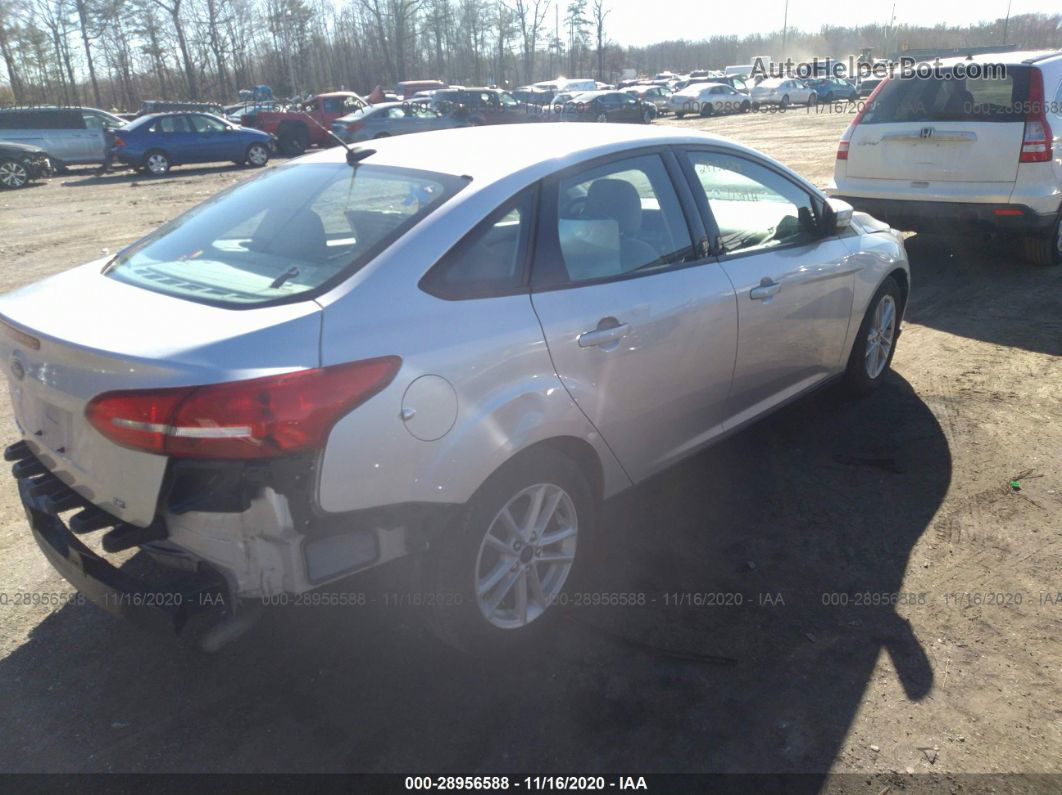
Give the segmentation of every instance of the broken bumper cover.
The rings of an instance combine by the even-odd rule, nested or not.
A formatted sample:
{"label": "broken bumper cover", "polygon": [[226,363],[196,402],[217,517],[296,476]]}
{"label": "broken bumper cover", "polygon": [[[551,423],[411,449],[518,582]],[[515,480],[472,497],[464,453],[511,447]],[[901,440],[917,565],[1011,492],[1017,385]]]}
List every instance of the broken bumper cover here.
{"label": "broken bumper cover", "polygon": [[35,540],[52,566],[83,595],[110,613],[121,616],[147,628],[165,632],[180,633],[194,613],[213,612],[220,618],[227,617],[233,605],[226,582],[221,575],[201,565],[196,572],[176,572],[157,581],[143,579],[113,565],[90,549],[75,536],[59,516],[49,512],[44,498],[32,495],[30,480],[21,478],[18,482],[20,496]]}

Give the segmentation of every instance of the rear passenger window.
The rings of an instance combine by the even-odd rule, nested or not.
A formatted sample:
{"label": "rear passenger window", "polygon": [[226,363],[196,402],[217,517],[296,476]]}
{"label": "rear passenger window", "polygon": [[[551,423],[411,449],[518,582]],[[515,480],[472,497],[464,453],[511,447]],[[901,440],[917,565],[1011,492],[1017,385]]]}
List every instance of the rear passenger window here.
{"label": "rear passenger window", "polygon": [[653,271],[696,259],[686,219],[666,168],[658,155],[653,154],[619,160],[580,172],[557,183],[557,194],[542,219],[544,251],[541,257],[536,256],[536,287],[548,287],[620,276],[637,271]]}
{"label": "rear passenger window", "polygon": [[818,224],[819,209],[810,194],[780,175],[749,160],[721,153],[692,151],[688,155],[699,183],[704,190],[709,207],[719,229],[720,243],[726,253],[784,245],[807,244],[821,237]]}
{"label": "rear passenger window", "polygon": [[420,282],[421,288],[438,297],[454,300],[486,297],[509,294],[522,288],[525,282],[524,273],[536,191],[528,189],[492,213],[438,262]]}
{"label": "rear passenger window", "polygon": [[152,131],[167,133],[180,133],[191,132],[186,119],[184,116],[165,116],[158,119],[152,127]]}

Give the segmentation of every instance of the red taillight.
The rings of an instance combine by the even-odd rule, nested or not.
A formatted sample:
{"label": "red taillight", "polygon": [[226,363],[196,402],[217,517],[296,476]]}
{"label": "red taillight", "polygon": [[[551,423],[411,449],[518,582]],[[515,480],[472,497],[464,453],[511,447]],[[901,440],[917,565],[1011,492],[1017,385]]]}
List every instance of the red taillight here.
{"label": "red taillight", "polygon": [[306,370],[255,379],[203,386],[109,392],[95,397],[86,408],[87,419],[103,435],[121,446],[161,455],[191,458],[238,459],[270,458],[322,447],[335,421],[386,387],[400,368],[401,358],[389,356],[318,369]]}
{"label": "red taillight", "polygon": [[359,130],[364,126],[363,122],[353,122],[346,125],[346,129],[350,132],[355,132]]}
{"label": "red taillight", "polygon": [[1053,159],[1052,146],[1052,132],[1046,117],[1044,98],[1043,74],[1038,68],[1032,67],[1029,72],[1028,110],[1025,117],[1025,124],[1019,162],[1049,162]]}
{"label": "red taillight", "polygon": [[116,136],[114,140],[114,146],[119,147],[123,147],[126,145],[124,141],[121,137]]}
{"label": "red taillight", "polygon": [[850,146],[850,141],[856,127],[861,121],[868,107],[870,107],[889,79],[887,76],[875,87],[864,103],[851,123],[846,129],[841,138],[836,155],[836,160],[847,160]]}

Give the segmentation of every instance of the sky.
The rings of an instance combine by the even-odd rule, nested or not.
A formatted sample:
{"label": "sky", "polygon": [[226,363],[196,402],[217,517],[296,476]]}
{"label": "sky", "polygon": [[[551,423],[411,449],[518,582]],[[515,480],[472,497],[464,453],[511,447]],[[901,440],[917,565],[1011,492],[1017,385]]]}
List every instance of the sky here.
{"label": "sky", "polygon": [[[786,0],[671,0],[656,4],[648,0],[608,0],[606,7],[611,9],[606,21],[607,37],[623,45],[643,45],[670,39],[698,40],[713,35],[744,35],[782,29]],[[789,0],[788,25],[809,32],[817,31],[824,24],[851,26],[888,22],[893,3],[889,0]],[[1004,17],[1007,11],[1008,0],[895,0],[895,23],[932,26],[944,22],[950,25],[961,25]],[[1011,16],[1026,13],[1059,13],[1060,0],[1011,0]]]}

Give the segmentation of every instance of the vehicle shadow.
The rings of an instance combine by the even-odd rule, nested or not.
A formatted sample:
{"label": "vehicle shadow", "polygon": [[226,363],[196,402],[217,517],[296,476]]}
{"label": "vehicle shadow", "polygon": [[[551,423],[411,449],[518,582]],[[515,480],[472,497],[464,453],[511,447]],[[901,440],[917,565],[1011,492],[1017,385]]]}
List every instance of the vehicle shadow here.
{"label": "vehicle shadow", "polygon": [[906,320],[953,334],[1005,346],[1062,356],[1062,268],[1037,266],[1024,261],[1020,243],[973,234],[961,237],[919,234],[907,238],[906,245],[912,270],[913,296],[906,313]]}
{"label": "vehicle shadow", "polygon": [[909,700],[921,700],[932,690],[934,675],[917,632],[899,613],[918,619],[931,604],[893,606],[891,594],[901,592],[912,547],[930,523],[948,488],[952,470],[948,445],[932,413],[901,377],[893,373],[873,397],[852,403],[825,389],[606,504],[593,569],[577,587],[556,628],[531,649],[498,659],[474,659],[430,639],[415,610],[387,607],[386,593],[402,589],[384,568],[332,590],[369,593],[378,603],[364,608],[291,607],[271,613],[240,642],[212,658],[147,635],[89,605],[68,605],[46,618],[0,666],[5,692],[0,770],[331,771],[474,774],[800,771],[818,774],[803,784],[813,792],[839,753],[880,655],[887,654]]}
{"label": "vehicle shadow", "polygon": [[185,177],[224,174],[235,172],[245,176],[259,173],[261,169],[230,163],[220,163],[215,165],[199,166],[176,166],[164,176],[154,176],[119,167],[118,166],[102,175],[97,175],[94,169],[76,172],[72,171],[52,178],[59,180],[63,187],[80,187],[141,182],[152,184],[164,184]]}

